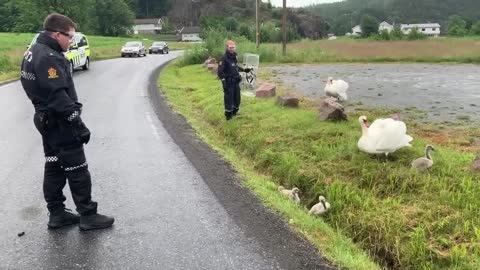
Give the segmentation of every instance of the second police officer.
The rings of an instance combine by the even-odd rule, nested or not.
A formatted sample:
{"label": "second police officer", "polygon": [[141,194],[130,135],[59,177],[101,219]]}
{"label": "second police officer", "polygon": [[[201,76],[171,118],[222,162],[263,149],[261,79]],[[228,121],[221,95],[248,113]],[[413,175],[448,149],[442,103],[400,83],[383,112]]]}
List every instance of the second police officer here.
{"label": "second police officer", "polygon": [[239,110],[241,101],[240,87],[239,85],[242,79],[239,72],[244,72],[248,73],[252,70],[249,68],[241,68],[238,64],[235,41],[229,40],[226,43],[226,49],[225,53],[220,60],[218,66],[218,71],[217,76],[221,79],[224,93],[224,102],[225,116],[227,121],[237,114]]}

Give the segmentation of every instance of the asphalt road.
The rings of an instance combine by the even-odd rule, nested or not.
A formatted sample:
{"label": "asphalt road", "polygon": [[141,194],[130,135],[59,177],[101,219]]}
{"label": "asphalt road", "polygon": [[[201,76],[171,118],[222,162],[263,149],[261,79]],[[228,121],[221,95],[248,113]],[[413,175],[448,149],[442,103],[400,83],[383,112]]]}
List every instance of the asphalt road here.
{"label": "asphalt road", "polygon": [[[82,232],[75,226],[53,231],[47,229],[46,223],[48,218],[42,192],[43,156],[40,137],[32,124],[33,108],[23,91],[19,81],[0,86],[0,124],[0,251],[0,269],[330,269],[307,242],[292,233],[284,222],[268,210],[246,189],[242,187],[231,168],[195,136],[183,119],[170,111],[156,91],[155,80],[162,64],[180,55],[179,51],[165,55],[150,55],[140,58],[124,58],[91,63],[91,70],[75,72],[74,77],[80,100],[84,105],[83,119],[92,132],[92,139],[85,149],[93,181],[93,197],[99,204],[99,212],[115,216],[116,222],[111,229]],[[67,207],[75,209],[67,187]],[[26,232],[21,238],[16,234]]]}

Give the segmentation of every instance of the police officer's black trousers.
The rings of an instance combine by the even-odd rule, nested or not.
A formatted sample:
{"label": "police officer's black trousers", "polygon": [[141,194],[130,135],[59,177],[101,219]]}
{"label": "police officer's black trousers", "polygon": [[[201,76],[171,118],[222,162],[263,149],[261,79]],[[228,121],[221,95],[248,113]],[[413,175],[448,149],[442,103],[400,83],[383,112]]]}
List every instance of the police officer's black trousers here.
{"label": "police officer's black trousers", "polygon": [[68,181],[73,200],[80,215],[89,215],[97,213],[97,203],[91,200],[91,178],[85,156],[83,145],[75,141],[69,129],[64,127],[60,128],[57,126],[43,133],[42,138],[46,162],[45,163],[43,190],[49,212],[54,214],[62,211],[65,207],[64,202],[66,198],[63,194],[63,189]]}
{"label": "police officer's black trousers", "polygon": [[240,107],[241,99],[240,88],[238,83],[236,80],[228,81],[228,79],[226,85],[224,88],[224,102],[225,114],[228,119],[228,115],[236,115]]}

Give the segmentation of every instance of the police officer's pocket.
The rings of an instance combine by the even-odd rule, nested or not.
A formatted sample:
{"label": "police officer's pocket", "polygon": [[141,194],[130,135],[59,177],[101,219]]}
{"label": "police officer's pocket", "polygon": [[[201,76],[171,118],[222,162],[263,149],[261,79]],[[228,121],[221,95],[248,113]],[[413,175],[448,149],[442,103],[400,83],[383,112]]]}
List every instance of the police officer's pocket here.
{"label": "police officer's pocket", "polygon": [[48,118],[48,114],[43,112],[36,112],[34,115],[34,124],[37,129],[40,133],[42,135],[46,135],[46,134],[48,130],[48,123],[49,125]]}

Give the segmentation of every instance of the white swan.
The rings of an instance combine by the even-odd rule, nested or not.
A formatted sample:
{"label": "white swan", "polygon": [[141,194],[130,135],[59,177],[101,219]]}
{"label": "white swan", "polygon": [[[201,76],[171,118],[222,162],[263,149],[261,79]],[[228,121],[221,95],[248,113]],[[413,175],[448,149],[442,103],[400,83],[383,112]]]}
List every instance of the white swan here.
{"label": "white swan", "polygon": [[397,121],[391,118],[381,119],[377,119],[369,126],[366,116],[360,116],[358,120],[362,129],[362,135],[357,144],[359,150],[371,154],[383,154],[388,155],[403,147],[411,147],[410,142],[414,139],[406,133],[407,129],[405,123],[401,121]]}
{"label": "white swan", "polygon": [[298,204],[299,203],[300,203],[299,193],[299,189],[297,188],[293,188],[292,190],[288,190],[283,187],[284,186],[279,186],[278,189],[282,194],[286,196],[291,200]]}
{"label": "white swan", "polygon": [[423,157],[416,159],[411,163],[412,167],[420,171],[424,171],[428,169],[433,166],[433,160],[430,155],[430,151],[435,151],[435,150],[432,145],[427,145],[425,149],[425,157]]}
{"label": "white swan", "polygon": [[326,201],[324,196],[319,196],[319,203],[316,204],[310,209],[309,214],[317,215],[321,215],[325,213],[330,207],[330,204]]}
{"label": "white swan", "polygon": [[329,77],[326,85],[324,89],[326,95],[329,96],[337,98],[339,101],[343,101],[347,100],[347,95],[346,91],[347,91],[349,87],[348,83],[342,80],[335,80],[334,81],[332,77]]}

